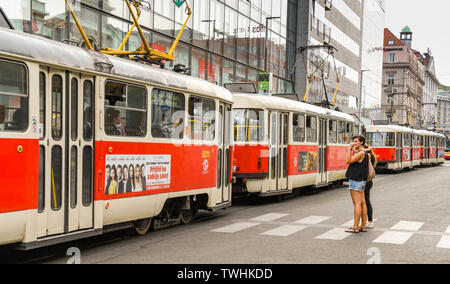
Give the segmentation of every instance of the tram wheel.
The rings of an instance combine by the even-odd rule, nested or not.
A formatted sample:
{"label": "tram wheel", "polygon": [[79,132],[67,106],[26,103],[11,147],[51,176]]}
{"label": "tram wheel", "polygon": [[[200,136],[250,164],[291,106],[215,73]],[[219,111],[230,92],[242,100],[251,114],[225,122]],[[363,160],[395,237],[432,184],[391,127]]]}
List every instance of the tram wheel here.
{"label": "tram wheel", "polygon": [[152,218],[146,218],[148,219],[143,219],[136,221],[134,226],[135,230],[138,235],[145,235],[149,230],[151,226],[152,220]]}
{"label": "tram wheel", "polygon": [[188,224],[192,222],[197,212],[197,205],[195,202],[191,202],[191,208],[187,210],[181,210],[180,215],[180,219],[183,224]]}

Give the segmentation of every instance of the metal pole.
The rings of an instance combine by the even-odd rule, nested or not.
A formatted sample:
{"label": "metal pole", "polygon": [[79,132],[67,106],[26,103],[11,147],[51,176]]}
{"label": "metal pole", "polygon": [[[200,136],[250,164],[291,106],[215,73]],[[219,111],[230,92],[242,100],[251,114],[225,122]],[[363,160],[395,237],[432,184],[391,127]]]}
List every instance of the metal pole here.
{"label": "metal pole", "polygon": [[267,72],[267,62],[268,46],[268,22],[269,18],[266,18],[265,33],[265,50],[264,54],[265,52],[264,67],[264,71]]}
{"label": "metal pole", "polygon": [[[369,70],[361,70],[361,76],[360,93],[360,98],[359,105],[360,103],[359,110],[359,116],[361,120],[362,118],[362,111],[363,103],[362,105],[363,97],[363,80],[364,72],[371,71]],[[359,127],[361,131],[361,121],[359,121]]]}

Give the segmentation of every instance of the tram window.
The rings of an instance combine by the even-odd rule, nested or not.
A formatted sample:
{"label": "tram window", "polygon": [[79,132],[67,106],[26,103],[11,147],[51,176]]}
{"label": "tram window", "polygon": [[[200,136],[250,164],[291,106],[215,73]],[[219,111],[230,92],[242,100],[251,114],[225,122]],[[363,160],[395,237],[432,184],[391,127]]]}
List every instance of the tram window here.
{"label": "tram window", "polygon": [[93,85],[91,81],[86,80],[83,85],[83,137],[85,141],[89,141],[93,138],[92,131],[92,118],[93,114],[92,113],[93,91]]}
{"label": "tram window", "polygon": [[372,147],[391,147],[395,146],[394,140],[395,136],[395,133],[369,132],[370,133],[366,133],[366,144],[371,146]]}
{"label": "tram window", "polygon": [[63,96],[62,97],[63,88],[62,77],[59,75],[54,75],[52,79],[52,138],[56,140],[61,140],[62,136],[63,126],[62,122],[63,108],[62,102]]}
{"label": "tram window", "polygon": [[341,121],[338,121],[338,141],[336,141],[340,144],[344,144],[347,142],[345,141],[346,135],[346,123]]}
{"label": "tram window", "polygon": [[234,137],[235,141],[240,142],[260,142],[264,140],[265,133],[264,126],[264,111],[256,109],[234,109]]}
{"label": "tram window", "polygon": [[329,123],[329,143],[337,143],[337,121],[333,120],[330,120]]}
{"label": "tram window", "polygon": [[185,99],[184,94],[158,89],[153,89],[152,94],[152,129],[151,127],[152,137],[158,138],[183,139],[184,135]]}
{"label": "tram window", "polygon": [[315,117],[307,116],[306,119],[306,136],[307,142],[311,142],[316,143],[317,141],[317,118]]}
{"label": "tram window", "polygon": [[71,83],[71,107],[70,105],[71,112],[71,116],[70,114],[71,120],[71,128],[70,126],[71,132],[71,140],[76,141],[78,137],[78,81],[76,78],[72,78]]}
{"label": "tram window", "polygon": [[77,160],[78,154],[77,148],[76,146],[72,146],[71,150],[70,165],[70,205],[72,209],[76,208],[77,204],[77,190],[78,186],[77,184],[77,180],[78,158]]}
{"label": "tram window", "polygon": [[92,192],[93,186],[93,177],[92,172],[93,174],[92,165],[92,149],[90,146],[86,146],[83,150],[83,156],[82,189],[82,200],[83,206],[87,207],[91,205],[92,204],[93,190]]}
{"label": "tram window", "polygon": [[25,131],[28,127],[28,72],[25,66],[21,64],[0,60],[0,132],[13,131]]}
{"label": "tram window", "polygon": [[41,140],[45,139],[46,131],[46,115],[45,117],[46,109],[46,78],[45,73],[41,72],[40,73],[39,77],[40,85],[40,90],[39,88],[40,94],[40,109],[39,107],[40,113],[39,130],[40,134],[40,138]]}
{"label": "tram window", "polygon": [[346,139],[345,143],[348,143],[351,139],[353,136],[353,124],[349,123],[347,123],[346,135]]}
{"label": "tram window", "polygon": [[52,210],[57,211],[61,208],[62,192],[62,163],[62,148],[59,146],[55,146],[52,148],[51,163],[51,170],[50,174],[51,186],[51,206]]}
{"label": "tram window", "polygon": [[45,207],[45,147],[40,145],[39,150],[39,177],[38,198],[38,212],[41,213],[44,211]]}
{"label": "tram window", "polygon": [[202,98],[194,97],[190,97],[189,102],[189,124],[191,129],[190,140],[209,141],[214,140],[215,136],[215,102],[212,100]]}
{"label": "tram window", "polygon": [[107,135],[114,136],[143,137],[146,135],[147,123],[146,89],[141,87],[129,85],[111,81],[106,83],[105,88],[105,131]]}
{"label": "tram window", "polygon": [[294,142],[304,142],[305,140],[305,115],[301,114],[294,114],[293,117],[293,138]]}

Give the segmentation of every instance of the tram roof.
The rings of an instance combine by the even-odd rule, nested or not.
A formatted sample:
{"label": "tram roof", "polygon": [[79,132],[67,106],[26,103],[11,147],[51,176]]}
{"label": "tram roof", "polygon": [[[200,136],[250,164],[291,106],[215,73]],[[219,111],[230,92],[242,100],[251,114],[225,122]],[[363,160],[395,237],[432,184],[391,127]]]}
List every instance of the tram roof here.
{"label": "tram roof", "polygon": [[233,93],[234,107],[237,108],[255,108],[270,109],[291,111],[317,115],[320,116],[326,116],[351,122],[356,122],[352,116],[348,114],[323,108],[321,107],[305,103],[284,98],[257,94],[247,94]]}
{"label": "tram roof", "polygon": [[[231,93],[226,89],[204,80],[190,76],[158,68],[147,64],[143,64],[93,51],[83,48],[66,44],[39,36],[29,34],[0,27],[0,53],[7,53],[19,56],[31,58],[44,64],[58,65],[73,69],[80,69],[89,71],[98,72],[140,81],[157,84],[194,93],[203,94],[212,97],[217,97],[230,102],[232,101]],[[105,66],[112,66],[109,71],[105,71]]]}
{"label": "tram roof", "polygon": [[413,133],[413,129],[410,128],[397,125],[368,125],[370,126],[366,126],[366,131],[369,132],[374,132],[378,131],[387,132],[400,132]]}
{"label": "tram roof", "polygon": [[445,137],[445,135],[431,131],[425,130],[419,130],[401,126],[395,125],[369,125],[371,126],[366,126],[367,133],[368,132],[374,132],[378,131],[385,132],[400,132],[415,133],[415,134],[432,136],[441,137]]}

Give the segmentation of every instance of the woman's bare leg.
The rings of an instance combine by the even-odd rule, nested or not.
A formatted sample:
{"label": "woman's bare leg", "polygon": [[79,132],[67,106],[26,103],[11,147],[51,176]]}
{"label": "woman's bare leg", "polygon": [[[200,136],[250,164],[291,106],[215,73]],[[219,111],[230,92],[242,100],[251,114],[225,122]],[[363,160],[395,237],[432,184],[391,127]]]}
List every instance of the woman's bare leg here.
{"label": "woman's bare leg", "polygon": [[364,190],[362,190],[361,195],[361,228],[364,228],[364,230],[367,226],[367,219],[368,213],[367,206],[365,198],[365,194]]}
{"label": "woman's bare leg", "polygon": [[352,199],[354,207],[354,224],[353,228],[356,229],[360,228],[359,227],[359,223],[361,218],[362,213],[362,209],[361,205],[362,203],[361,196],[361,192],[356,191],[354,190],[350,190],[350,192]]}

